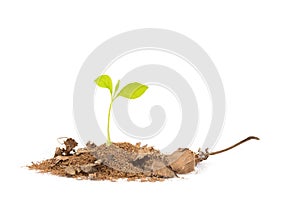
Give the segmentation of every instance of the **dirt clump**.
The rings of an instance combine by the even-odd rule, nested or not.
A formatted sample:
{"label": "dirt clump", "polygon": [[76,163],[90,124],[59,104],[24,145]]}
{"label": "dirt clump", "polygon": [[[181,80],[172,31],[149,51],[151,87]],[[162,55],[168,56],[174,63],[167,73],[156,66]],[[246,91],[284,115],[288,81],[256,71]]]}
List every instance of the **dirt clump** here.
{"label": "dirt clump", "polygon": [[74,148],[79,144],[74,140],[75,139],[69,138],[64,141],[65,148],[61,148],[57,147],[55,153],[54,157],[57,156],[61,156],[65,155],[67,156],[71,155],[71,152],[75,152]]}

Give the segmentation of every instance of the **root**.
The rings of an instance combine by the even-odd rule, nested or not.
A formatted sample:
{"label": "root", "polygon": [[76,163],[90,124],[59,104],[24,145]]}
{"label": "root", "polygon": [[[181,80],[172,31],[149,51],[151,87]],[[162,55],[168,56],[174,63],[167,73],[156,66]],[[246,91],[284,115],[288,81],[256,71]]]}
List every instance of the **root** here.
{"label": "root", "polygon": [[261,140],[257,137],[253,136],[250,136],[245,139],[229,147],[222,150],[216,151],[217,152],[212,152],[208,153],[208,157],[210,155],[214,155],[222,153],[234,148],[239,145],[244,143],[252,139],[259,140]]}

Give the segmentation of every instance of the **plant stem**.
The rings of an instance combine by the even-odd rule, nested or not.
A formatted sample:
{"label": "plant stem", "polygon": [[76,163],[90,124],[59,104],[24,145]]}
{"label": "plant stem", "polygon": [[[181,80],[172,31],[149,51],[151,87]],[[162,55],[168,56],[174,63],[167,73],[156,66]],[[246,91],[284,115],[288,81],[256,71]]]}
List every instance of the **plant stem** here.
{"label": "plant stem", "polygon": [[249,137],[231,146],[225,149],[218,151],[209,153],[208,155],[215,155],[229,150],[239,145],[252,139],[259,140],[259,138],[254,136],[249,136]]}
{"label": "plant stem", "polygon": [[110,132],[110,116],[112,105],[114,99],[113,99],[111,95],[111,100],[108,113],[108,120],[107,124],[108,122],[107,127],[107,142],[106,142],[108,146],[111,145],[112,141],[111,143]]}

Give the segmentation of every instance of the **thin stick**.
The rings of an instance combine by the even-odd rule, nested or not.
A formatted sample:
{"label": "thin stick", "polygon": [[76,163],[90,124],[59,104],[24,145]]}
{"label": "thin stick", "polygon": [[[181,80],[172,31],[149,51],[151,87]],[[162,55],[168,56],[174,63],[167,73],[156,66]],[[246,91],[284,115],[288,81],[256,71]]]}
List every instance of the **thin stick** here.
{"label": "thin stick", "polygon": [[236,147],[237,146],[252,139],[259,140],[259,138],[254,136],[250,136],[245,139],[225,149],[219,151],[213,152],[208,153],[208,155],[215,155],[229,150]]}

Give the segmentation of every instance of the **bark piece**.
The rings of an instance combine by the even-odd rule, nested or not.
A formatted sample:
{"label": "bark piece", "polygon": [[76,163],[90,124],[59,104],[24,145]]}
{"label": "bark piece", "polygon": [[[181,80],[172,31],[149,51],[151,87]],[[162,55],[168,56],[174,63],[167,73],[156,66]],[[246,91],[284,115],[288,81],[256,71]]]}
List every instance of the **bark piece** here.
{"label": "bark piece", "polygon": [[58,156],[62,156],[62,152],[63,153],[61,148],[57,147],[55,151],[54,157]]}
{"label": "bark piece", "polygon": [[88,153],[91,152],[91,151],[85,148],[81,148],[77,150],[75,154],[75,155],[79,155],[84,153]]}
{"label": "bark piece", "polygon": [[176,176],[176,175],[173,170],[172,170],[163,163],[164,162],[158,161],[154,161],[152,165],[153,170],[154,170],[153,174],[156,176],[166,178],[172,178]]}
{"label": "bark piece", "polygon": [[70,155],[71,151],[73,151],[73,150],[78,144],[74,139],[70,138],[68,138],[65,142],[64,140],[65,147],[66,147],[64,152],[65,152],[66,155]]}
{"label": "bark piece", "polygon": [[76,171],[73,167],[69,166],[65,168],[66,175],[67,174],[72,176],[76,174]]}
{"label": "bark piece", "polygon": [[175,151],[175,152],[168,156],[169,165],[173,171],[174,171],[178,174],[186,174],[191,172],[194,171],[195,165],[195,153],[188,149],[179,149]]}
{"label": "bark piece", "polygon": [[88,173],[93,173],[97,171],[96,167],[95,169],[96,164],[89,164],[85,165],[81,165],[80,168],[83,172]]}

